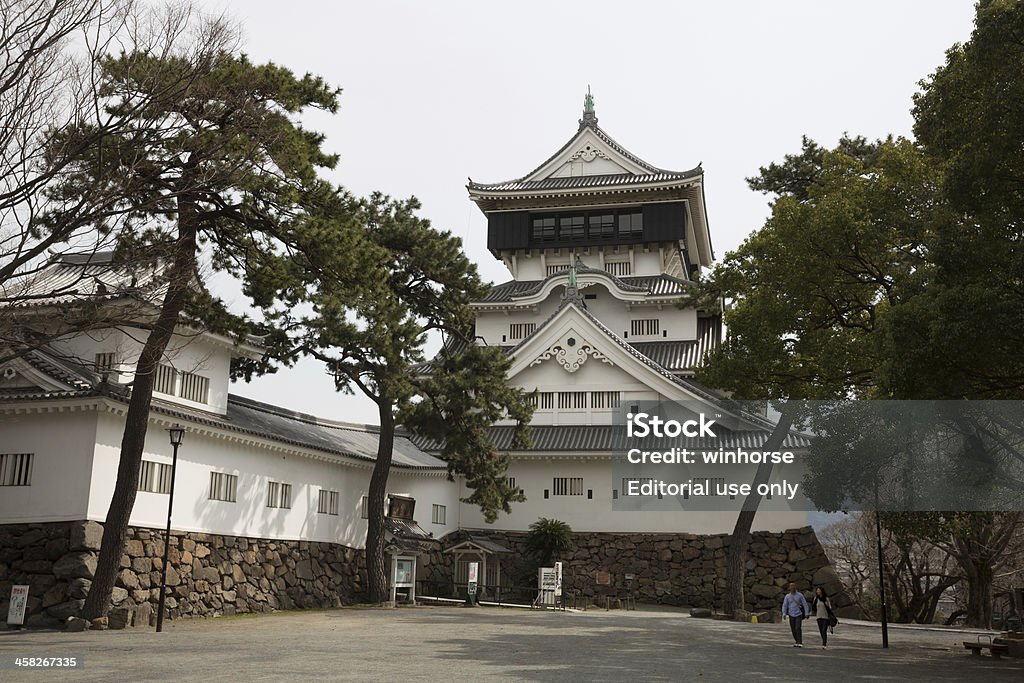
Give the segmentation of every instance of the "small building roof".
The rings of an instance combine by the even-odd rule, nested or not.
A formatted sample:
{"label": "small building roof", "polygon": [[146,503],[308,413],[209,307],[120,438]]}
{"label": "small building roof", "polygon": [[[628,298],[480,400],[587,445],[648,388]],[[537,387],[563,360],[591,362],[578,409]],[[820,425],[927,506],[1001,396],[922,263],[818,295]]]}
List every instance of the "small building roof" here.
{"label": "small building roof", "polygon": [[468,538],[442,551],[448,553],[460,550],[465,550],[470,548],[478,550],[486,554],[508,554],[514,552],[508,548],[488,539],[474,536],[469,536]]}
{"label": "small building roof", "polygon": [[[376,460],[379,426],[332,421],[235,395],[229,395],[226,415],[221,415],[187,407],[154,397],[150,410],[186,422],[260,437],[269,441],[306,448],[324,453],[372,462]],[[0,389],[0,406],[35,401],[50,401],[101,396],[123,403],[127,402],[130,395],[128,386],[107,382],[97,373],[41,351],[31,351],[11,363],[16,365],[25,364],[51,380],[49,387]],[[393,466],[397,468],[448,471],[446,462],[426,453],[414,444],[408,434],[398,431],[394,437]]]}

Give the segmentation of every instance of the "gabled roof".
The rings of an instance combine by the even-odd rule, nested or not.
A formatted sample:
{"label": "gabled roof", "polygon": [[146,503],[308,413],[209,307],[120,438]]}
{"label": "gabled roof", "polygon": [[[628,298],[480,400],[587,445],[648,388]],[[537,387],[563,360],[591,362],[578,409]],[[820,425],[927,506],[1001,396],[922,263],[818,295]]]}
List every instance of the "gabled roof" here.
{"label": "gabled roof", "polygon": [[[516,179],[494,183],[476,183],[470,179],[467,187],[472,195],[476,193],[511,192],[525,192],[558,189],[652,184],[700,178],[704,173],[700,165],[685,171],[673,171],[659,168],[645,161],[627,150],[598,126],[596,116],[589,119],[585,117],[580,123],[578,131],[559,150],[528,174]],[[624,162],[629,172],[554,177],[550,174],[560,166],[559,161],[568,160],[571,151],[591,137],[604,144],[616,161]]]}
{"label": "gabled roof", "polygon": [[167,283],[159,277],[159,269],[150,265],[130,265],[114,262],[114,252],[108,251],[54,255],[50,262],[34,274],[19,278],[0,287],[0,304],[24,308],[38,306],[53,306],[88,301],[92,302],[125,299],[156,305],[163,297]]}

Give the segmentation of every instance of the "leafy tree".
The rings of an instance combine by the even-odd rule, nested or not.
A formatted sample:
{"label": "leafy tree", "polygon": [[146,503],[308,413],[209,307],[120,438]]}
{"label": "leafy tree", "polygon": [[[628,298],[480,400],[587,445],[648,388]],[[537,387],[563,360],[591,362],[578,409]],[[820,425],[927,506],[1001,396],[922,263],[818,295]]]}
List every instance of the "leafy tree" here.
{"label": "leafy tree", "polygon": [[526,539],[526,550],[536,556],[542,567],[551,566],[554,557],[569,550],[572,542],[572,530],[568,524],[559,520],[544,518],[540,518],[529,526],[529,530]]}
{"label": "leafy tree", "polygon": [[983,0],[977,4],[975,28],[968,43],[955,45],[947,52],[945,64],[921,84],[922,90],[914,99],[915,135],[926,153],[943,166],[943,196],[963,219],[940,230],[931,246],[931,258],[939,270],[927,304],[907,320],[906,357],[907,373],[927,379],[926,384],[938,397],[1019,399],[1024,395],[1024,295],[1024,247],[1021,237],[1024,226],[1024,159],[1019,140],[1024,136],[1024,43],[1024,4],[999,0]]}
{"label": "leafy tree", "polygon": [[[103,151],[80,157],[61,191],[66,197],[82,195],[100,181],[103,188],[123,198],[121,212],[135,230],[120,234],[119,249],[150,255],[161,265],[167,286],[138,361],[126,418],[116,485],[106,520],[95,579],[84,607],[84,616],[93,618],[107,611],[125,532],[135,497],[137,478],[147,430],[155,369],[186,310],[222,315],[224,310],[197,286],[199,247],[209,250],[211,266],[242,278],[249,292],[263,297],[279,263],[274,256],[284,250],[318,249],[335,250],[338,279],[360,280],[356,257],[344,230],[334,229],[325,243],[321,227],[309,218],[310,208],[330,204],[335,192],[317,179],[316,168],[333,166],[336,159],[321,150],[322,136],[298,126],[295,115],[310,107],[334,112],[338,91],[311,74],[300,77],[275,64],[256,65],[234,52],[233,36],[222,22],[197,21],[188,12],[168,15],[167,34],[192,38],[163,52],[138,50],[103,59],[99,105],[112,116],[126,116],[133,124],[122,134],[106,136]],[[65,135],[69,141],[95,134],[93,127],[87,123]],[[214,328],[227,322],[221,317],[209,321]]]}
{"label": "leafy tree", "polygon": [[[725,258],[702,284],[699,296],[725,298],[732,303],[725,316],[731,334],[707,359],[698,376],[704,382],[730,391],[739,399],[810,399],[886,395],[886,351],[879,334],[890,311],[918,290],[927,277],[923,245],[934,211],[935,171],[907,140],[888,140],[869,143],[862,138],[844,138],[835,150],[825,151],[805,137],[801,153],[762,170],[761,175],[748,181],[752,187],[776,195],[768,222]],[[768,480],[772,466],[762,464],[755,475],[754,492],[747,497],[731,534],[727,562],[726,612],[743,609],[743,557],[759,501],[755,485]],[[776,450],[801,412],[793,402],[781,404],[781,417],[763,449]]]}
{"label": "leafy tree", "polygon": [[[473,493],[464,500],[479,505],[488,522],[523,496],[505,482],[508,456],[497,452],[488,435],[488,427],[501,418],[512,418],[518,426],[516,443],[525,444],[531,409],[523,392],[506,384],[510,359],[498,348],[475,345],[473,313],[468,304],[486,292],[474,266],[462,252],[460,239],[432,228],[428,221],[414,215],[420,204],[414,199],[399,201],[377,194],[359,203],[362,240],[359,248],[371,263],[364,271],[368,281],[377,285],[356,300],[339,288],[331,260],[316,252],[300,255],[310,265],[297,268],[283,307],[267,312],[268,318],[289,335],[293,357],[303,354],[323,361],[340,391],[363,393],[376,404],[380,422],[378,449],[368,491],[369,513],[366,552],[368,598],[372,603],[386,600],[387,580],[384,553],[385,501],[396,423],[441,443],[441,457],[448,462],[449,476],[461,475]],[[436,359],[426,367],[424,350],[429,334],[441,332],[447,341]]]}
{"label": "leafy tree", "polygon": [[[56,289],[45,291],[29,286],[35,273],[49,264],[48,252],[58,250],[87,254],[112,248],[123,198],[97,177],[72,196],[61,191],[80,156],[101,153],[109,136],[125,132],[132,123],[127,111],[115,113],[95,107],[102,58],[114,43],[130,43],[143,37],[131,27],[146,14],[136,9],[133,0],[6,0],[0,4],[0,164],[0,326],[0,362],[44,346],[64,333],[85,331],[127,321],[99,305],[82,291],[91,283],[63,281]],[[55,296],[63,297],[61,306],[36,305]],[[167,36],[147,36],[152,46]],[[82,305],[65,305],[69,298],[76,298]],[[68,134],[88,128],[88,134]],[[143,106],[141,98],[133,106]]]}

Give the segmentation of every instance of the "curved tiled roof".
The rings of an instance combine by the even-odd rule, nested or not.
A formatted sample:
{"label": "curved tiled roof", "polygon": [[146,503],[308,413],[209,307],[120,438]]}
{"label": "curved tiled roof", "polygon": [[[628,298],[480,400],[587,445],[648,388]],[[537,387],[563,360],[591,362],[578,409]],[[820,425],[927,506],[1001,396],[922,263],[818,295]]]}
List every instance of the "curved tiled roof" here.
{"label": "curved tiled roof", "polygon": [[[603,270],[587,267],[577,269],[578,273],[592,273],[604,275],[611,279],[622,291],[644,293],[650,296],[659,296],[676,295],[685,293],[688,282],[668,275],[634,276],[617,277]],[[554,279],[562,279],[568,271],[568,265],[565,270],[559,271],[542,280],[514,280],[493,286],[489,293],[477,303],[492,303],[511,302],[518,298],[530,296],[540,291],[546,283]]]}
{"label": "curved tiled roof", "polygon": [[[152,412],[170,416],[187,422],[263,438],[269,441],[306,448],[324,453],[371,462],[376,461],[379,427],[332,421],[234,395],[229,395],[226,415],[203,411],[155,398],[151,406]],[[41,351],[29,351],[23,358],[42,373],[74,389],[56,391],[16,389],[0,392],[0,403],[14,403],[26,401],[43,401],[104,395],[117,402],[127,402],[129,395],[128,387],[120,384],[103,384],[97,374],[82,367],[56,358]],[[395,433],[393,451],[393,467],[409,469],[447,470],[447,463],[420,450],[404,432]]]}
{"label": "curved tiled roof", "polygon": [[681,172],[661,172],[641,175],[627,173],[578,176],[555,177],[531,181],[519,179],[490,184],[469,183],[468,188],[485,192],[525,192],[615,186],[634,186],[667,182],[688,179],[702,176],[703,170],[699,168]]}

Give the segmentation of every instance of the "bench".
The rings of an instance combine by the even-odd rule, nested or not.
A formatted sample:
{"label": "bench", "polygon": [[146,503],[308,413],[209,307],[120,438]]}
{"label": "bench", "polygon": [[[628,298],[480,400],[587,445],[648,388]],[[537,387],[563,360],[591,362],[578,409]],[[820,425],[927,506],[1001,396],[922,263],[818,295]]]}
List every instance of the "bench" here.
{"label": "bench", "polygon": [[1009,647],[1006,643],[995,643],[990,640],[986,643],[981,641],[981,638],[987,636],[979,636],[976,641],[963,641],[965,649],[971,650],[972,656],[981,656],[983,649],[989,649],[994,659],[1000,659],[1002,655],[1008,653]]}

